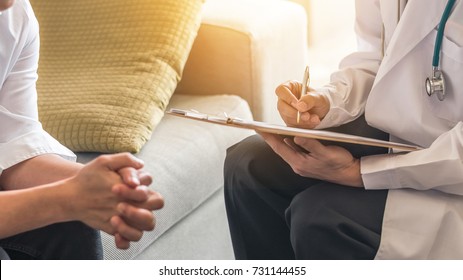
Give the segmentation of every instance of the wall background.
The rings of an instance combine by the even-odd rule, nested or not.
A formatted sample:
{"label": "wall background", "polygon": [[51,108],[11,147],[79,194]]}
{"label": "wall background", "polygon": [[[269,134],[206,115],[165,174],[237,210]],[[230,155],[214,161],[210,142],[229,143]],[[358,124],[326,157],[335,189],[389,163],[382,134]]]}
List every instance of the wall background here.
{"label": "wall background", "polygon": [[356,43],[354,30],[355,10],[355,0],[289,0],[304,6],[307,12],[308,18],[308,34],[309,62],[311,69],[312,87],[321,86],[329,81],[329,75],[338,68],[338,63],[342,58],[356,49]]}

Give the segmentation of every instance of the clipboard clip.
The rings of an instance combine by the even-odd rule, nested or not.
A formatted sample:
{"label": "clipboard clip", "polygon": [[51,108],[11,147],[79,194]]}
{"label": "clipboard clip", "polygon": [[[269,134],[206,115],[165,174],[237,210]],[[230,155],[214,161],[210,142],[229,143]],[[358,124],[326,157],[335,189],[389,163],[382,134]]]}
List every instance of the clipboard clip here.
{"label": "clipboard clip", "polygon": [[210,115],[203,113],[201,113],[197,111],[192,109],[188,110],[185,110],[176,108],[172,108],[166,113],[173,115],[181,116],[189,118],[220,123],[227,124],[232,124],[236,122],[237,121],[242,121],[242,119],[234,117],[229,116],[226,112],[223,112],[224,117],[214,115]]}

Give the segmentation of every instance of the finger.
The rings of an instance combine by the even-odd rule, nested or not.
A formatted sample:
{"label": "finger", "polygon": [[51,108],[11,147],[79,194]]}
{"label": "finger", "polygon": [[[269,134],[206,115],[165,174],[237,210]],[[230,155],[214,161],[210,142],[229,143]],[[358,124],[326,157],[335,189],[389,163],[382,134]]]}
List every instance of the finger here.
{"label": "finger", "polygon": [[116,247],[124,250],[129,249],[130,245],[130,241],[121,236],[121,235],[117,233],[114,235]]}
{"label": "finger", "polygon": [[294,140],[295,143],[311,153],[312,156],[324,155],[327,151],[326,152],[326,148],[320,141],[313,139],[301,137],[295,137]]}
{"label": "finger", "polygon": [[133,188],[134,188],[139,185],[140,185],[140,180],[138,175],[138,171],[134,168],[130,167],[124,167],[126,168],[122,168],[117,171],[120,176],[121,176],[124,183],[129,186]]}
{"label": "finger", "polygon": [[319,116],[315,114],[312,114],[311,116],[310,114],[309,121],[311,124],[316,126],[316,125],[320,124],[321,121]]}
{"label": "finger", "polygon": [[120,203],[118,206],[118,210],[120,214],[120,216],[126,223],[128,225],[139,230],[148,231],[152,231],[155,227],[155,218],[153,212],[124,203]]}
{"label": "finger", "polygon": [[132,200],[133,201],[121,199],[119,200],[124,201],[136,207],[145,209],[151,211],[158,210],[164,207],[165,201],[164,203],[164,199],[161,194],[150,189],[144,186],[140,186],[137,188],[144,188],[146,189],[147,199],[138,201]]}
{"label": "finger", "polygon": [[301,153],[306,153],[308,152],[296,144],[294,142],[292,138],[286,137],[288,138],[284,138],[283,141],[290,147],[295,151]]}
{"label": "finger", "polygon": [[160,193],[150,190],[148,190],[148,199],[146,202],[140,203],[135,204],[134,206],[148,210],[152,211],[160,209],[164,207],[164,199]]}
{"label": "finger", "polygon": [[299,89],[298,83],[294,81],[290,81],[280,85],[275,89],[275,92],[279,99],[283,100],[285,103],[290,104],[295,104],[297,103],[300,90]]}
{"label": "finger", "polygon": [[311,94],[306,94],[308,95],[303,96],[297,103],[295,107],[298,111],[302,112],[306,112],[312,109],[315,105],[316,100],[315,96]]}
{"label": "finger", "polygon": [[[310,92],[309,94],[301,98],[300,102],[296,104],[295,108],[300,111],[308,112],[312,115],[317,115],[319,121],[326,116],[330,108],[330,102],[328,98],[324,95],[317,92]],[[317,122],[316,118],[311,121]]]}
{"label": "finger", "polygon": [[278,135],[276,135],[268,133],[259,133],[264,139],[271,148],[284,160],[291,165],[294,162],[298,161],[298,159],[299,153],[289,146],[284,142],[284,138]]}
{"label": "finger", "polygon": [[297,111],[296,109],[285,102],[281,100],[278,100],[277,104],[277,108],[281,116],[285,121],[287,123],[295,124],[296,123]]}
{"label": "finger", "polygon": [[125,185],[121,184],[115,184],[112,189],[113,193],[115,193],[120,201],[125,201],[142,203],[147,201],[149,197],[149,192],[147,187],[145,186],[138,186],[135,188],[131,188]]}
{"label": "finger", "polygon": [[130,226],[120,217],[118,216],[113,216],[110,221],[111,225],[115,228],[116,232],[121,235],[121,237],[127,240],[132,241],[139,241],[143,235],[143,231]]}
{"label": "finger", "polygon": [[152,177],[147,171],[143,170],[137,170],[138,174],[138,177],[141,185],[143,185],[147,186],[151,185],[153,181]]}
{"label": "finger", "polygon": [[143,161],[137,158],[131,154],[129,153],[117,153],[119,154],[107,155],[100,156],[96,159],[102,164],[111,170],[116,171],[122,168],[127,167],[132,167],[136,169],[141,169],[144,165]]}
{"label": "finger", "polygon": [[97,227],[100,231],[101,230],[106,233],[110,235],[115,235],[116,231],[115,230],[111,224],[106,222],[104,225],[101,225]]}
{"label": "finger", "polygon": [[305,112],[303,113],[301,113],[301,119],[306,128],[313,128],[320,124],[320,118],[317,114],[313,114]]}

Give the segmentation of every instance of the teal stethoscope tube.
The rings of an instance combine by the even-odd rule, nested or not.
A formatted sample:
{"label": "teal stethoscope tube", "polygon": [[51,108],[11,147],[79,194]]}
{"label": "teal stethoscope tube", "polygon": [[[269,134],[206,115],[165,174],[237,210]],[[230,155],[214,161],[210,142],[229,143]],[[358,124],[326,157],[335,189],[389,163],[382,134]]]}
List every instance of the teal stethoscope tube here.
{"label": "teal stethoscope tube", "polygon": [[439,67],[440,54],[444,33],[445,26],[448,19],[450,15],[452,9],[456,1],[457,0],[449,0],[446,6],[443,14],[440,21],[436,38],[432,65],[434,67]]}
{"label": "teal stethoscope tube", "polygon": [[426,92],[429,96],[436,95],[439,101],[443,101],[445,99],[446,93],[445,79],[443,71],[440,68],[440,60],[441,48],[444,35],[444,29],[451,12],[456,0],[449,0],[447,3],[439,24],[435,43],[432,64],[432,76],[425,79],[425,86]]}

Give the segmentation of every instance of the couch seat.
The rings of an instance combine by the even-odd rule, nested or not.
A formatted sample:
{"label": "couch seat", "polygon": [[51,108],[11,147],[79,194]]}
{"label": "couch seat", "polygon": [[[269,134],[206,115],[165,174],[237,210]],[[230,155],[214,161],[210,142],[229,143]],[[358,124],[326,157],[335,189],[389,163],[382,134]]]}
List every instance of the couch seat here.
{"label": "couch seat", "polygon": [[[212,196],[223,188],[223,164],[227,147],[254,133],[253,131],[200,122],[168,115],[165,115],[163,119],[152,135],[152,137],[137,156],[145,161],[145,169],[152,174],[154,181],[151,187],[162,194],[165,199],[165,207],[161,210],[156,212],[157,218],[157,225],[154,231],[145,233],[141,241],[132,244],[129,250],[119,250],[115,247],[113,237],[103,233],[102,237],[104,246],[105,259],[133,259],[148,247],[177,223],[186,217]],[[228,95],[195,96],[191,95],[174,95],[168,107],[187,109],[192,109],[211,114],[222,114],[226,111],[228,115],[248,119],[252,118],[248,104],[240,97]],[[78,161],[84,163],[89,161],[96,157],[98,153],[78,153]]]}

